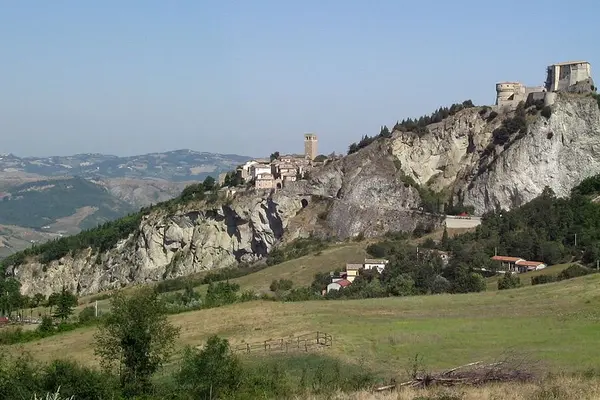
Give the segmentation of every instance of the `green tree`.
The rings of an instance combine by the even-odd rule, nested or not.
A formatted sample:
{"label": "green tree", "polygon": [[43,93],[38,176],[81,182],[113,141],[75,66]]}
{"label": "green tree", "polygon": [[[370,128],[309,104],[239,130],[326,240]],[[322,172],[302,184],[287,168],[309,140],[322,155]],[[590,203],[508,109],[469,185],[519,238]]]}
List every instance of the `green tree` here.
{"label": "green tree", "polygon": [[140,288],[132,296],[126,296],[120,292],[111,297],[111,311],[103,321],[98,330],[95,337],[95,354],[100,357],[102,366],[108,371],[118,366],[120,384],[125,395],[129,397],[148,392],[151,388],[151,377],[168,359],[173,349],[175,341],[179,334],[179,329],[173,326],[166,318],[167,312],[164,302],[158,297],[158,293],[150,288]]}
{"label": "green tree", "polygon": [[54,306],[58,305],[58,303],[60,295],[59,293],[52,293],[48,298],[46,304],[46,308],[47,306],[50,310],[50,314],[52,314],[52,310]]}
{"label": "green tree", "polygon": [[76,305],[77,307],[77,297],[65,288],[63,287],[57,299],[56,306],[56,310],[53,316],[59,319],[64,322],[73,314],[73,310]]}
{"label": "green tree", "polygon": [[210,191],[216,188],[216,183],[215,179],[211,176],[207,176],[203,182],[202,185],[205,191]]}
{"label": "green tree", "polygon": [[37,308],[35,307],[39,307],[45,304],[46,300],[46,296],[40,293],[37,293],[33,296],[32,301],[32,307]]}
{"label": "green tree", "polygon": [[270,160],[271,162],[279,158],[280,157],[280,153],[277,151],[273,153],[270,156]]}
{"label": "green tree", "polygon": [[447,250],[448,246],[449,238],[447,228],[444,224],[444,228],[441,240],[441,245],[444,250]]}
{"label": "green tree", "polygon": [[0,281],[0,307],[3,315],[11,315],[13,311],[17,310],[21,307],[22,299],[20,293],[20,283],[16,279],[12,278],[7,278]]}
{"label": "green tree", "polygon": [[516,288],[520,286],[521,285],[520,278],[515,274],[508,272],[504,274],[502,278],[498,280],[497,287],[498,285],[498,290],[504,290]]}
{"label": "green tree", "polygon": [[202,350],[198,351],[188,348],[184,356],[181,369],[177,376],[177,381],[180,385],[182,391],[194,399],[223,398],[234,393],[241,385],[243,377],[242,368],[238,359],[232,354],[228,341],[217,336],[211,336]]}

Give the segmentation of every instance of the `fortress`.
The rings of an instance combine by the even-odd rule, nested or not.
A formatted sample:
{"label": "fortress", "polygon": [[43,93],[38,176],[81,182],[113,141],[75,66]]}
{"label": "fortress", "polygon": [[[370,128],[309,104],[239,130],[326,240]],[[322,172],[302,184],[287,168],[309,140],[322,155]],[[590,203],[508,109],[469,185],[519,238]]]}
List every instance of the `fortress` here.
{"label": "fortress", "polygon": [[589,62],[583,61],[574,61],[555,64],[548,66],[546,72],[546,80],[544,86],[532,87],[527,87],[519,82],[501,82],[496,84],[496,106],[503,109],[506,108],[510,109],[515,108],[522,101],[543,101],[545,105],[550,105],[554,103],[557,92],[569,92],[584,93],[594,91],[595,87],[591,75],[591,66]]}

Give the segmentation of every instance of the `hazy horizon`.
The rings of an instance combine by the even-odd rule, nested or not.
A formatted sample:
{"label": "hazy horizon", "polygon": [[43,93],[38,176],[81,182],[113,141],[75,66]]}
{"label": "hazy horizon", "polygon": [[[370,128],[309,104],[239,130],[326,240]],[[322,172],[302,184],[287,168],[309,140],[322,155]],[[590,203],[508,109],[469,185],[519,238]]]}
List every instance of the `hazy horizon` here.
{"label": "hazy horizon", "polygon": [[480,1],[442,2],[308,0],[298,4],[271,0],[249,2],[217,1],[185,1],[169,4],[157,1],[84,3],[68,0],[59,4],[41,1],[3,2],[0,17],[0,46],[3,50],[0,71],[0,153],[40,157],[94,153],[128,156],[184,149],[214,153],[262,157],[274,151],[302,153],[304,132],[313,132],[319,136],[319,153],[343,152],[363,135],[377,135],[380,125],[392,126],[397,120],[431,113],[439,107],[470,99],[477,105],[494,104],[496,81],[520,81],[527,85],[542,85],[547,64],[584,58],[592,64],[592,75],[600,63],[596,41],[600,34],[597,18],[600,3],[584,0],[577,3],[576,18],[565,18],[569,10],[559,1],[484,3]]}

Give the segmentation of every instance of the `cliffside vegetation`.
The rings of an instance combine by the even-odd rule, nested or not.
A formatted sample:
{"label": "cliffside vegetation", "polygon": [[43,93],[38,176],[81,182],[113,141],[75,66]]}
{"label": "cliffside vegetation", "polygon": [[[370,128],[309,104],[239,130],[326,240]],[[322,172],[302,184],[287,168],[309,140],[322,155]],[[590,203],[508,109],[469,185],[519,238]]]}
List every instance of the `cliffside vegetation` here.
{"label": "cliffside vegetation", "polygon": [[218,199],[217,186],[214,179],[209,176],[203,182],[186,187],[178,197],[158,204],[143,208],[136,212],[119,219],[107,222],[103,224],[75,235],[64,237],[41,244],[35,245],[30,248],[14,254],[0,261],[0,270],[4,271],[7,267],[21,265],[30,257],[37,257],[41,263],[46,264],[74,252],[89,248],[96,253],[101,253],[112,248],[121,240],[136,232],[141,222],[142,217],[156,211],[164,210],[168,212],[174,212],[181,206],[192,201],[204,201],[213,202]]}
{"label": "cliffside vegetation", "polygon": [[600,174],[583,181],[573,189],[569,198],[557,198],[550,188],[546,188],[540,196],[520,208],[509,211],[498,210],[484,215],[481,225],[475,232],[457,236],[441,246],[453,252],[454,258],[467,265],[483,267],[490,266],[489,255],[496,254],[519,257],[529,260],[541,261],[547,264],[554,264],[576,260],[593,265],[600,259],[600,205],[593,201],[600,192]]}
{"label": "cliffside vegetation", "polygon": [[449,107],[441,107],[429,115],[422,116],[417,119],[408,118],[397,122],[391,132],[387,126],[383,126],[380,131],[379,135],[371,137],[367,135],[364,135],[359,142],[352,143],[349,147],[347,155],[352,154],[367,146],[379,138],[390,138],[393,131],[413,132],[418,134],[427,133],[427,126],[431,124],[441,122],[445,119],[465,109],[475,107],[475,106],[471,100],[467,100],[460,103],[453,104]]}

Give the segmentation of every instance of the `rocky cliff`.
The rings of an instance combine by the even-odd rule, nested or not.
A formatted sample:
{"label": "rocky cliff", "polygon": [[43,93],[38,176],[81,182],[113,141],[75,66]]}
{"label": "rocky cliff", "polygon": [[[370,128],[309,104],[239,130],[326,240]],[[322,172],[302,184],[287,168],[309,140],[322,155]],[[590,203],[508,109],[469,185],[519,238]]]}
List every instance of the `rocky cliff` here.
{"label": "rocky cliff", "polygon": [[439,218],[415,212],[420,200],[416,189],[401,182],[388,142],[379,142],[356,154],[331,163],[315,171],[310,180],[298,182],[276,192],[262,192],[252,191],[237,193],[231,198],[218,204],[188,204],[175,213],[158,211],[144,217],[137,232],[119,243],[116,247],[102,254],[96,254],[90,249],[53,261],[46,265],[34,260],[13,268],[11,272],[21,281],[23,294],[43,293],[47,295],[60,290],[64,286],[80,294],[88,294],[129,285],[188,275],[204,270],[229,266],[242,262],[254,262],[265,256],[278,243],[311,234],[332,235],[342,239],[360,234],[372,236],[388,231],[411,231],[419,223],[439,227],[443,221]]}
{"label": "rocky cliff", "polygon": [[494,130],[501,127],[504,121],[514,117],[515,112],[501,113],[494,118],[490,118],[491,110],[476,108],[465,110],[439,123],[429,126],[429,132],[420,136],[405,132],[395,132],[392,142],[392,153],[400,161],[403,171],[421,185],[427,186],[436,191],[446,190],[454,197],[454,201],[474,206],[477,214],[499,207],[507,210],[522,205],[539,195],[545,186],[551,187],[558,196],[566,196],[571,188],[587,177],[600,173],[600,110],[595,100],[586,95],[560,94],[552,107],[549,118],[542,116],[539,111],[535,115],[533,106],[527,114],[527,130],[517,133],[502,145],[494,144]]}
{"label": "rocky cliff", "polygon": [[204,270],[259,260],[279,243],[310,234],[332,235],[341,239],[358,235],[375,236],[388,231],[411,231],[419,224],[435,227],[443,223],[442,218],[416,211],[422,203],[420,196],[424,188],[443,193],[455,201],[474,206],[478,214],[496,207],[508,209],[532,200],[548,185],[559,195],[564,195],[585,177],[600,173],[600,111],[595,100],[584,95],[562,94],[544,117],[534,106],[526,111],[525,128],[514,130],[507,136],[498,134],[515,116],[515,111],[497,113],[490,108],[469,108],[428,127],[423,133],[395,132],[390,139],[381,138],[358,152],[313,170],[309,179],[296,182],[274,192],[242,191],[218,203],[187,204],[173,213],[161,209],[144,217],[137,231],[108,251],[98,254],[91,249],[71,254],[45,265],[33,259],[9,270],[21,281],[23,294],[58,292],[64,286],[80,294],[89,294],[128,285],[187,275]]}

